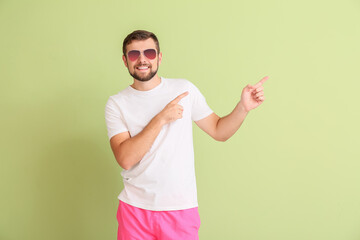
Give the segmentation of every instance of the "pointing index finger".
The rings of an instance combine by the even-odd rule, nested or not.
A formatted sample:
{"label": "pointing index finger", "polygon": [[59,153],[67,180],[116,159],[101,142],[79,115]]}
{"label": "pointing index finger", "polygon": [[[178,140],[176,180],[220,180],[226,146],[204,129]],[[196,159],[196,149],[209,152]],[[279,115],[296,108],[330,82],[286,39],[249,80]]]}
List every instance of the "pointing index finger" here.
{"label": "pointing index finger", "polygon": [[267,76],[263,78],[255,85],[254,86],[255,89],[262,85],[265,81],[267,81],[269,77]]}
{"label": "pointing index finger", "polygon": [[185,92],[176,97],[175,99],[170,102],[177,104],[182,98],[183,98],[188,95],[189,92],[187,92],[189,91]]}

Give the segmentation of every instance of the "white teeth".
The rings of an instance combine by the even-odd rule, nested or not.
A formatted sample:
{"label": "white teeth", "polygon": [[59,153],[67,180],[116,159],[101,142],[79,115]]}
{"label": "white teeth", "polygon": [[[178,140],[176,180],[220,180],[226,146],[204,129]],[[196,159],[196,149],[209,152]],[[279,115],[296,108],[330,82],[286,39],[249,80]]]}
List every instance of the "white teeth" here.
{"label": "white teeth", "polygon": [[148,67],[139,67],[137,68],[142,70],[143,69],[148,69]]}

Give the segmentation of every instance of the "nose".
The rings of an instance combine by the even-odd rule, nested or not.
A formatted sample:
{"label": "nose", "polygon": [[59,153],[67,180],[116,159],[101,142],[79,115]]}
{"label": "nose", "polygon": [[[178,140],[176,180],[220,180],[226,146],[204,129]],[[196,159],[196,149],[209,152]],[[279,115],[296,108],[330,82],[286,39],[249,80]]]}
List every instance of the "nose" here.
{"label": "nose", "polygon": [[139,58],[137,59],[141,62],[143,62],[147,59],[146,58],[143,52],[141,52]]}

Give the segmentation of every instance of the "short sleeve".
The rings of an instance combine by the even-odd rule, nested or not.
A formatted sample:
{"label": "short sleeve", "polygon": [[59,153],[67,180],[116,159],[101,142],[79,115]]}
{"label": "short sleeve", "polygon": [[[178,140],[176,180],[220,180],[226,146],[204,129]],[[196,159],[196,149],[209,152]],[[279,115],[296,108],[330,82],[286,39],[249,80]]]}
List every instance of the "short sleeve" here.
{"label": "short sleeve", "polygon": [[119,133],[128,131],[128,128],[121,113],[119,108],[116,104],[114,100],[110,97],[107,102],[105,108],[105,119],[107,127],[107,132],[109,140],[115,135]]}
{"label": "short sleeve", "polygon": [[213,113],[212,109],[209,107],[204,96],[203,96],[199,90],[195,85],[190,82],[191,95],[192,107],[191,113],[193,122],[194,121],[197,121],[202,119],[208,116],[212,113]]}

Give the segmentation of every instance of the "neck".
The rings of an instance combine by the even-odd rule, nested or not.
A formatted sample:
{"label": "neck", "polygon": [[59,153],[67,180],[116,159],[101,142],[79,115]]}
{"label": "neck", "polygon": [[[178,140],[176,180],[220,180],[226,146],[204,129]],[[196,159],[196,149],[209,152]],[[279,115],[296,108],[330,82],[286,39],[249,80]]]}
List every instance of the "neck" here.
{"label": "neck", "polygon": [[134,83],[130,86],[137,90],[142,91],[147,91],[152,89],[159,85],[161,82],[161,78],[156,74],[153,78],[148,81],[145,81],[145,82],[134,79]]}

